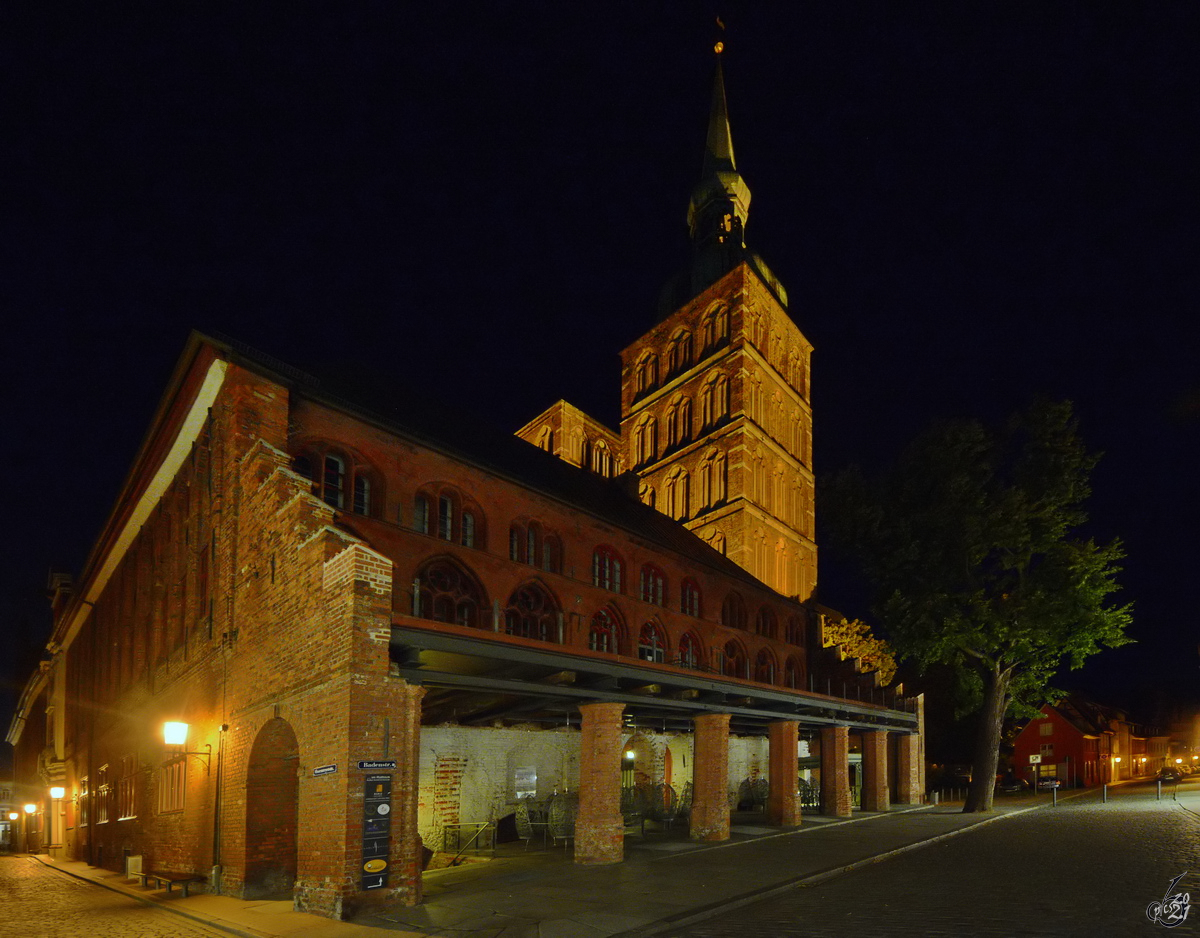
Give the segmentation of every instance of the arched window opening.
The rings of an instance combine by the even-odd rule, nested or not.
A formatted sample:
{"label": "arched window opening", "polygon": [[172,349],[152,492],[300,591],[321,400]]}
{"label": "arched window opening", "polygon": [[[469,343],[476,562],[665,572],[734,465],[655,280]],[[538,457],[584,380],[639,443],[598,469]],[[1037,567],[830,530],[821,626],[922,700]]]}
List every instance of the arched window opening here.
{"label": "arched window opening", "polygon": [[417,494],[414,499],[414,516],[413,525],[414,529],[420,533],[429,534],[430,530],[431,513],[429,500],[427,496],[423,494]]}
{"label": "arched window opening", "polygon": [[355,475],[354,482],[353,512],[362,515],[369,515],[371,506],[371,489],[369,479],[363,475]]}
{"label": "arched window opening", "polygon": [[466,547],[475,547],[475,516],[473,512],[469,511],[463,511],[461,521],[461,530],[460,543]]}
{"label": "arched window opening", "polygon": [[785,636],[785,640],[791,644],[803,647],[805,644],[804,627],[801,619],[797,616],[790,616],[787,622]]}
{"label": "arched window opening", "polygon": [[306,455],[301,455],[296,457],[293,463],[294,470],[299,474],[311,481],[313,478],[313,468],[311,459]]}
{"label": "arched window opening", "polygon": [[637,463],[641,464],[652,461],[655,457],[657,452],[656,421],[652,416],[646,414],[634,429],[634,453]]}
{"label": "arched window opening", "polygon": [[418,572],[419,607],[416,613],[421,618],[473,627],[481,627],[481,610],[487,606],[481,589],[471,576],[453,563],[439,559],[426,565]]}
{"label": "arched window opening", "polygon": [[619,636],[617,620],[609,610],[601,609],[592,618],[589,631],[589,648],[594,651],[617,654],[619,650]]}
{"label": "arched window opening", "polygon": [[757,635],[773,639],[777,638],[777,621],[774,612],[769,608],[764,606],[757,614],[755,630]]}
{"label": "arched window opening", "polygon": [[680,611],[684,614],[697,618],[701,616],[701,590],[694,580],[687,578],[681,582],[680,591],[681,600]]}
{"label": "arched window opening", "polygon": [[606,478],[611,478],[614,474],[614,463],[612,453],[605,441],[601,440],[595,444],[593,452],[592,469],[598,474]]}
{"label": "arched window opening", "polygon": [[653,622],[647,622],[642,627],[639,638],[638,656],[641,660],[660,663],[665,662],[666,658],[666,641],[664,632],[658,624]]}
{"label": "arched window opening", "polygon": [[655,490],[650,484],[643,481],[639,486],[639,498],[645,504],[651,507],[655,507]]}
{"label": "arched window opening", "polygon": [[557,536],[547,535],[543,541],[542,556],[542,569],[548,572],[557,573],[561,572],[561,546]]}
{"label": "arched window opening", "polygon": [[699,641],[693,633],[687,632],[680,638],[678,659],[680,666],[695,670],[699,669],[702,660]]}
{"label": "arched window opening", "polygon": [[641,571],[641,601],[665,607],[666,601],[665,576],[661,569],[651,564],[646,564]]}
{"label": "arched window opening", "polygon": [[676,520],[683,520],[688,517],[690,501],[690,478],[686,470],[676,467],[668,478],[666,484],[666,514]]}
{"label": "arched window opening", "polygon": [[338,457],[328,453],[323,459],[322,499],[332,507],[340,509],[344,504],[345,463]]}
{"label": "arched window opening", "polygon": [[731,640],[724,646],[721,673],[728,677],[749,678],[747,659],[745,652],[738,642]]}
{"label": "arched window opening", "polygon": [[526,559],[527,534],[524,527],[514,523],[510,528],[510,537],[509,541],[510,555],[510,560],[517,562],[524,563]]}
{"label": "arched window opening", "polygon": [[657,358],[651,353],[646,353],[638,362],[635,371],[635,385],[637,393],[645,393],[654,387],[657,383]]}
{"label": "arched window opening", "polygon": [[543,426],[539,432],[536,445],[540,448],[548,452],[553,452],[553,432],[552,428],[548,426]]}
{"label": "arched window opening", "polygon": [[742,630],[747,629],[747,613],[745,605],[739,594],[731,591],[726,597],[722,605],[721,618],[721,623],[727,627]]}
{"label": "arched window opening", "polygon": [[622,591],[623,571],[622,561],[612,548],[605,546],[595,548],[593,555],[593,585],[618,593]]}
{"label": "arched window opening", "polygon": [[794,656],[789,656],[786,661],[784,671],[784,682],[786,686],[792,689],[802,689],[804,682],[804,675],[802,667]]}
{"label": "arched window opening", "polygon": [[562,641],[558,628],[559,610],[558,605],[548,591],[538,583],[532,582],[518,588],[509,599],[505,612],[505,630],[507,634],[521,637],[554,642]]}
{"label": "arched window opening", "polygon": [[775,684],[776,666],[775,659],[771,653],[764,649],[758,653],[755,665],[755,674],[754,679],[759,682],[769,684]]}

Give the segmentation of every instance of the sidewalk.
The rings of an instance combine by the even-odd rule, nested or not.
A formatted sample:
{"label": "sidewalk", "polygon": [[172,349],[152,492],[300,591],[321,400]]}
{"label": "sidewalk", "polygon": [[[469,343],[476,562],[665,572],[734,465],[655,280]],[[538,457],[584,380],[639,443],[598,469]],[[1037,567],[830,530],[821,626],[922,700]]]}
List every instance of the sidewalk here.
{"label": "sidewalk", "polygon": [[762,825],[761,817],[737,816],[729,842],[693,845],[680,830],[626,837],[626,861],[601,867],[577,867],[562,848],[524,851],[521,844],[502,846],[495,860],[425,873],[425,902],[418,907],[388,906],[364,912],[353,922],[339,922],[292,910],[290,901],[250,901],[215,895],[170,896],[125,882],[124,876],[78,862],[36,857],[45,865],[244,938],[343,938],[432,935],[459,938],[634,938],[676,928],[804,884],[809,884],[1002,818],[1051,804],[1048,795],[998,797],[991,815],[963,815],[960,803],[871,813],[857,812],[849,820],[807,816],[799,829],[783,832]]}

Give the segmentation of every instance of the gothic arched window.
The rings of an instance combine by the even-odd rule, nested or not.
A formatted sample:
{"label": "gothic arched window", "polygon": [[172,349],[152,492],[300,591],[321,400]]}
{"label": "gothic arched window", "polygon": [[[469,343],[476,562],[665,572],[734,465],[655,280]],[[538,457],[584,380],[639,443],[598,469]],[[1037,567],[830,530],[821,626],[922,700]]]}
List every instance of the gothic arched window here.
{"label": "gothic arched window", "polygon": [[641,601],[661,606],[666,606],[666,582],[665,575],[661,569],[652,564],[647,564],[642,567],[641,574]]}
{"label": "gothic arched window", "polygon": [[722,605],[721,616],[721,624],[731,628],[745,630],[747,626],[747,614],[745,604],[738,593],[731,591],[726,597]]}
{"label": "gothic arched window", "polygon": [[702,661],[700,642],[692,632],[685,632],[679,640],[678,662],[680,666],[691,669],[699,669]]}
{"label": "gothic arched window", "polygon": [[601,609],[592,618],[589,631],[588,645],[591,650],[615,654],[619,653],[619,641],[620,633],[618,620],[612,611],[608,609]]}
{"label": "gothic arched window", "polygon": [[639,638],[638,657],[642,660],[660,663],[666,661],[666,642],[665,635],[661,627],[656,622],[647,622],[642,627]]}
{"label": "gothic arched window", "polygon": [[763,649],[757,654],[755,665],[755,680],[764,683],[771,684],[775,683],[776,667],[776,663],[774,657],[769,650]]}
{"label": "gothic arched window", "polygon": [[774,612],[769,608],[764,605],[757,614],[755,630],[758,635],[772,639],[776,638],[777,628],[777,622]]}
{"label": "gothic arched window", "polygon": [[748,665],[745,651],[737,640],[730,640],[723,648],[721,673],[726,676],[742,678],[748,677]]}
{"label": "gothic arched window", "polygon": [[680,609],[682,613],[696,618],[700,617],[702,608],[700,587],[691,578],[685,578],[680,585],[680,594],[681,598]]}
{"label": "gothic arched window", "polygon": [[616,592],[622,592],[623,572],[623,563],[618,554],[609,546],[600,546],[595,549],[593,555],[593,585]]}
{"label": "gothic arched window", "polygon": [[505,632],[510,635],[555,642],[562,641],[558,628],[560,607],[550,592],[538,582],[532,581],[521,586],[510,596],[505,611]]}
{"label": "gothic arched window", "polygon": [[425,564],[417,573],[419,607],[416,614],[422,618],[474,627],[481,627],[481,612],[487,604],[482,590],[473,576],[456,564],[448,560],[438,559]]}

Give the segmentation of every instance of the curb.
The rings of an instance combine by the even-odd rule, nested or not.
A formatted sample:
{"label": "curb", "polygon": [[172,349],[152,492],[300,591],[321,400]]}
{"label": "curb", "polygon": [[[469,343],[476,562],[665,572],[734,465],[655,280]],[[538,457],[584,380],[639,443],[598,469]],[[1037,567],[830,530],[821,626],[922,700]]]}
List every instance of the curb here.
{"label": "curb", "polygon": [[117,884],[106,883],[61,867],[42,859],[40,855],[30,854],[30,858],[41,864],[43,867],[124,896],[151,907],[157,908],[207,927],[214,928],[242,938],[274,938],[271,933],[231,925],[222,920],[194,913],[168,904],[152,896],[139,894],[129,889],[122,888]]}

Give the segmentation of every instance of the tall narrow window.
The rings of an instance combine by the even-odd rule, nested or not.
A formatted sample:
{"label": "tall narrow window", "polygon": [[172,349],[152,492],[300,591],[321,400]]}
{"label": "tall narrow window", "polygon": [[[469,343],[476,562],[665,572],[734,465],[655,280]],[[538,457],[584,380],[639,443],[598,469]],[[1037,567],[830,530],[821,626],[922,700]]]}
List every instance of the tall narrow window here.
{"label": "tall narrow window", "polygon": [[666,602],[665,576],[659,568],[648,563],[641,569],[641,597],[643,602],[664,606]]}
{"label": "tall narrow window", "polygon": [[461,518],[461,524],[460,543],[466,547],[475,547],[475,516],[473,512],[469,511],[463,511]]}
{"label": "tall narrow window", "polygon": [[795,656],[789,656],[786,661],[784,672],[784,682],[786,686],[792,689],[800,689],[803,687],[804,677],[803,670]]}
{"label": "tall narrow window", "polygon": [[414,529],[420,533],[426,534],[430,533],[430,503],[428,497],[423,494],[418,494],[414,500],[414,516],[413,525]]}
{"label": "tall narrow window", "polygon": [[760,651],[756,659],[754,679],[762,683],[772,684],[775,683],[776,666],[775,661],[770,652],[764,649]]}
{"label": "tall narrow window", "polygon": [[522,526],[514,524],[510,528],[510,560],[517,562],[525,562],[526,535],[525,530]]}
{"label": "tall narrow window", "polygon": [[344,502],[344,489],[345,469],[344,464],[338,456],[326,455],[324,459],[323,500],[332,507],[342,509]]}
{"label": "tall narrow window", "polygon": [[744,651],[736,641],[730,641],[725,646],[723,652],[721,673],[726,676],[741,678],[749,678],[747,658]]}
{"label": "tall narrow window", "polygon": [[684,579],[680,584],[681,596],[680,610],[683,614],[698,618],[701,614],[701,595],[699,586],[692,579]]}
{"label": "tall narrow window", "polygon": [[159,798],[159,813],[165,813],[178,812],[184,810],[184,802],[186,779],[186,758],[182,758],[166,763],[161,768],[158,790]]}
{"label": "tall narrow window", "polygon": [[445,540],[452,540],[453,518],[453,502],[451,498],[446,495],[439,496],[438,536]]}
{"label": "tall narrow window", "polygon": [[354,481],[354,499],[353,512],[363,515],[370,515],[370,483],[367,477],[360,475],[356,475]]}
{"label": "tall narrow window", "polygon": [[616,592],[622,592],[622,562],[615,552],[611,548],[602,546],[595,549],[593,556],[593,585]]}
{"label": "tall narrow window", "polygon": [[542,569],[548,572],[557,573],[561,572],[561,548],[558,538],[553,535],[547,535],[543,541],[542,550]]}
{"label": "tall narrow window", "polygon": [[683,667],[691,669],[699,669],[701,660],[700,647],[698,640],[692,633],[688,632],[681,637],[679,645],[679,664]]}
{"label": "tall narrow window", "polygon": [[756,633],[761,636],[774,639],[777,631],[776,618],[772,610],[767,607],[763,607],[759,612],[756,618]]}

